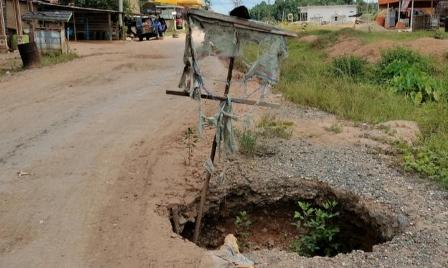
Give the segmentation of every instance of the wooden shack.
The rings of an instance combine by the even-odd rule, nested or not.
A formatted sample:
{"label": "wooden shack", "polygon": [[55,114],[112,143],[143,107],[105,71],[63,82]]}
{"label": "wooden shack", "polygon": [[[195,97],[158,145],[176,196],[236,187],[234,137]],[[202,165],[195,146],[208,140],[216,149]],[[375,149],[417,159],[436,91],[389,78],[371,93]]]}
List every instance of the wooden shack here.
{"label": "wooden shack", "polygon": [[41,53],[68,53],[69,48],[66,36],[66,23],[72,18],[72,12],[64,11],[38,11],[32,12],[25,13],[21,18],[30,25],[34,22],[34,41]]}
{"label": "wooden shack", "polygon": [[72,16],[70,20],[67,24],[67,37],[71,40],[118,40],[120,33],[118,22],[118,17],[119,11],[98,9],[94,8],[88,8],[73,6],[69,6],[49,3],[47,2],[38,1],[37,3],[39,11],[63,11],[72,12]]}
{"label": "wooden shack", "polygon": [[379,0],[378,2],[380,10],[380,16],[384,17],[384,26],[387,28],[409,28],[412,30],[417,30],[435,28],[439,26],[439,21],[440,17],[437,11],[437,7],[439,2],[438,0]]}

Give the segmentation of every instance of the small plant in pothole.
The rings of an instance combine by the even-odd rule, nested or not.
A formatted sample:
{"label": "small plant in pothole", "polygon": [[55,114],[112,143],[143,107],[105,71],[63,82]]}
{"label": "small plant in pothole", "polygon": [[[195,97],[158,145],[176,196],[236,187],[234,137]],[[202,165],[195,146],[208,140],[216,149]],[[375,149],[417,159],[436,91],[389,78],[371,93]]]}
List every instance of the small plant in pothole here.
{"label": "small plant in pothole", "polygon": [[298,201],[299,210],[294,212],[294,224],[299,229],[305,230],[307,233],[292,243],[292,250],[304,256],[335,256],[338,252],[339,244],[334,238],[340,231],[339,227],[335,225],[335,219],[339,216],[339,212],[335,212],[337,201],[325,201],[321,207],[313,207],[309,202],[302,202]]}
{"label": "small plant in pothole", "polygon": [[239,239],[239,247],[244,250],[244,249],[248,248],[249,244],[248,243],[248,239],[250,235],[250,228],[252,224],[252,222],[249,215],[246,211],[240,211],[238,215],[236,216],[235,220],[236,234]]}
{"label": "small plant in pothole", "polygon": [[275,115],[269,114],[265,114],[261,119],[257,126],[257,131],[261,136],[269,138],[273,138],[277,137],[278,138],[289,139],[292,135],[292,127],[294,123],[289,121],[285,121],[277,119]]}

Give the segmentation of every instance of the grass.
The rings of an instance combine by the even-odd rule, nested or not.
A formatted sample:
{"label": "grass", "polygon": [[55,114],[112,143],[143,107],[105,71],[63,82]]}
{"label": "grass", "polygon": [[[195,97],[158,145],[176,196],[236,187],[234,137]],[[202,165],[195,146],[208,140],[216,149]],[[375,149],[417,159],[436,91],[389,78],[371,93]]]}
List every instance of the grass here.
{"label": "grass", "polygon": [[[283,93],[290,101],[304,105],[316,107],[339,116],[359,122],[378,123],[391,120],[411,120],[417,122],[421,130],[422,134],[415,147],[402,147],[404,168],[416,171],[448,187],[448,102],[444,100],[437,102],[427,102],[417,105],[411,99],[393,92],[383,83],[369,81],[365,79],[356,80],[341,76],[331,75],[331,69],[327,66],[328,59],[323,49],[340,36],[346,34],[369,40],[380,40],[384,38],[390,38],[390,40],[400,40],[418,38],[429,33],[401,34],[397,37],[391,35],[396,33],[367,33],[359,32],[350,29],[337,31],[315,31],[320,37],[321,41],[316,44],[303,43],[296,40],[289,41],[289,56],[282,66],[282,77],[276,88]],[[435,79],[440,79],[447,89],[448,83],[448,68],[443,60],[432,60],[435,69],[431,74]]]}
{"label": "grass", "polygon": [[325,128],[327,131],[337,134],[342,133],[343,129],[343,126],[339,123],[335,123],[330,126]]}
{"label": "grass", "polygon": [[62,63],[70,61],[80,57],[75,53],[71,52],[67,52],[69,53],[53,53],[45,54],[41,56],[41,62],[42,66],[48,66]]}
{"label": "grass", "polygon": [[[70,61],[80,57],[75,53],[71,52],[65,54],[59,53],[53,53],[45,54],[41,55],[41,65],[44,67],[62,63]],[[22,66],[22,61],[21,63],[20,59],[12,58],[11,58],[10,62],[7,62],[6,66],[1,67],[0,70],[0,77],[4,76],[8,73],[14,73],[19,72],[24,70]]]}
{"label": "grass", "polygon": [[278,138],[289,139],[292,135],[292,130],[293,122],[280,120],[275,117],[274,115],[270,114],[265,114],[261,119],[257,126],[258,130],[257,129],[258,134],[264,137],[271,138]]}
{"label": "grass", "polygon": [[[364,43],[372,43],[380,41],[388,40],[395,41],[410,41],[426,37],[441,39],[448,39],[448,33],[440,30],[432,30],[411,32],[399,32],[393,31],[375,32],[371,32],[356,30],[352,28],[333,28],[325,29],[313,27],[308,27],[306,31],[298,34],[299,36],[308,35],[315,35],[319,37],[318,44],[324,46],[330,43],[335,42],[339,37],[350,38],[354,38],[359,40]],[[291,27],[288,27],[288,30],[293,30],[299,31],[300,26],[295,26]]]}

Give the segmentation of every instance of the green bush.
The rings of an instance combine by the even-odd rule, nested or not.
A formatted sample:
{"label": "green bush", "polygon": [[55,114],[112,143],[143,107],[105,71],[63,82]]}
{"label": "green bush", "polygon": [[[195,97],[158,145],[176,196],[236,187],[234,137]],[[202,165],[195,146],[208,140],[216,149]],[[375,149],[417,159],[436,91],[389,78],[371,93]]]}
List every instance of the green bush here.
{"label": "green bush", "polygon": [[432,101],[440,101],[444,94],[443,90],[441,86],[440,82],[433,78],[429,75],[421,71],[417,68],[413,66],[407,66],[400,69],[397,74],[389,81],[389,85],[392,91],[396,93],[402,94],[411,98],[414,103],[419,104],[423,102]]}
{"label": "green bush", "polygon": [[343,56],[333,59],[331,66],[332,71],[334,75],[339,76],[348,77],[354,79],[359,79],[363,77],[366,69],[367,61],[357,56],[350,55],[348,56]]}
{"label": "green bush", "polygon": [[339,245],[333,238],[340,232],[339,227],[335,225],[335,220],[340,214],[334,211],[338,203],[335,201],[325,201],[321,207],[313,207],[308,202],[298,202],[300,210],[295,212],[294,217],[294,224],[300,229],[306,229],[306,234],[294,242],[292,246],[293,250],[304,256],[333,256],[337,254]]}
{"label": "green bush", "polygon": [[389,87],[393,92],[404,95],[410,98],[414,103],[418,104],[429,101],[440,101],[445,95],[442,83],[433,77],[433,73],[436,71],[428,59],[415,52],[405,48],[399,47],[383,51],[381,60],[377,66],[379,80],[387,83]]}
{"label": "green bush", "polygon": [[431,65],[428,59],[413,51],[409,49],[401,47],[397,47],[395,48],[389,49],[382,52],[380,62],[377,64],[378,68],[378,78],[384,81],[388,81],[392,79],[396,76],[400,74],[403,69],[407,69],[413,67],[420,71],[428,73],[434,71],[434,69]]}

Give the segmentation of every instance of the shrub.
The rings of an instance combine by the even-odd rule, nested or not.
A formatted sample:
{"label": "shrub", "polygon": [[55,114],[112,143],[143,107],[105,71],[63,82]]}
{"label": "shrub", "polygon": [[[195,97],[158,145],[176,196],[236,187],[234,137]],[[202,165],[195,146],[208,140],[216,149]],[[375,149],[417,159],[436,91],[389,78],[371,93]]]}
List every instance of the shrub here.
{"label": "shrub", "polygon": [[322,256],[336,256],[339,245],[333,238],[339,233],[339,227],[336,226],[334,222],[335,218],[339,216],[339,213],[334,211],[337,205],[337,201],[325,201],[322,206],[322,208],[318,207],[312,207],[308,202],[298,202],[300,210],[295,212],[294,217],[295,225],[300,229],[305,228],[307,233],[299,239],[294,242],[292,246],[293,250],[304,256],[313,256],[317,255]]}
{"label": "shrub", "polygon": [[255,154],[257,142],[257,137],[255,133],[251,131],[247,130],[245,130],[245,131],[241,133],[239,140],[239,151],[243,154],[248,156],[252,156]]}
{"label": "shrub", "polygon": [[331,66],[332,71],[334,75],[348,77],[354,79],[363,78],[367,63],[364,59],[356,56],[350,55],[348,56],[343,56],[333,59]]}
{"label": "shrub", "polygon": [[[402,94],[411,98],[414,103],[419,104],[423,102],[430,101],[440,101],[444,94],[440,82],[436,80],[424,72],[413,66],[406,66],[397,71],[397,74],[389,81],[389,85],[392,90],[396,93]],[[388,66],[394,65],[394,63],[390,65]]]}
{"label": "shrub", "polygon": [[399,47],[389,49],[382,52],[381,59],[377,66],[378,72],[378,77],[383,81],[388,81],[400,74],[402,70],[407,68],[414,67],[418,70],[427,73],[433,71],[434,69],[431,65],[428,60],[416,52],[405,48]]}

